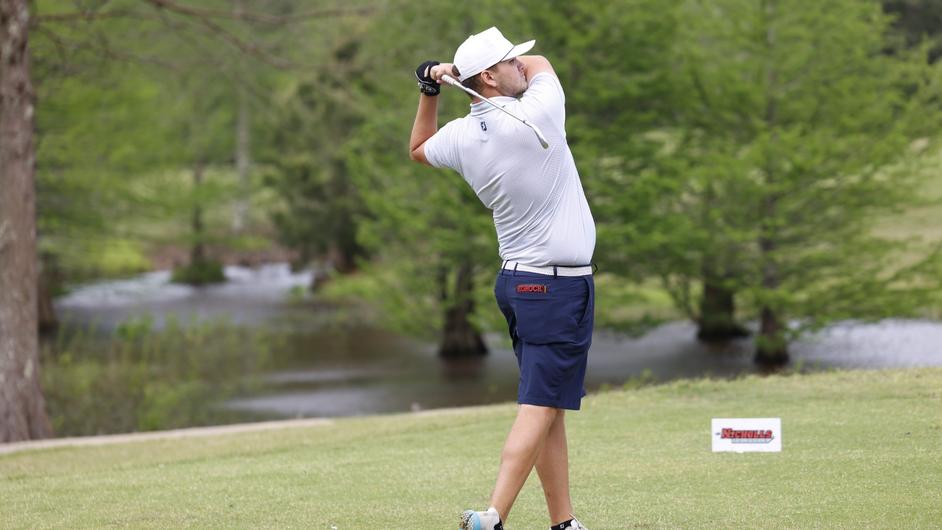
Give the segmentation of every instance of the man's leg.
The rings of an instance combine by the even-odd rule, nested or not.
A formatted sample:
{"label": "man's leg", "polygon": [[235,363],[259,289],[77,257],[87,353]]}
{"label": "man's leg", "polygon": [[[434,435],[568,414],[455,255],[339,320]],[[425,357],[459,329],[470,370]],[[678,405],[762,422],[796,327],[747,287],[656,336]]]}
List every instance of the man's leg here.
{"label": "man's leg", "polygon": [[572,509],[569,487],[568,466],[568,452],[565,428],[565,411],[560,409],[550,428],[542,449],[535,464],[543,489],[552,525],[556,525],[571,519]]}
{"label": "man's leg", "polygon": [[553,408],[523,404],[519,406],[517,416],[505,443],[501,456],[501,463],[494,491],[491,498],[491,506],[496,508],[502,520],[506,521],[511,508],[518,494],[532,470],[543,447],[548,433],[556,418],[561,416],[561,410]]}

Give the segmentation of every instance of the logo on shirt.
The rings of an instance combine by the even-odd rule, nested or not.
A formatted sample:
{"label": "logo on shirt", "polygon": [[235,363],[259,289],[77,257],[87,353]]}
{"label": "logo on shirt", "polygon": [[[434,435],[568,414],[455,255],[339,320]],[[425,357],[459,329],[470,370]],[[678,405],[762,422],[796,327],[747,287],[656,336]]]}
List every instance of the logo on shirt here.
{"label": "logo on shirt", "polygon": [[516,293],[548,293],[548,286],[543,284],[521,284],[516,287]]}
{"label": "logo on shirt", "polygon": [[483,131],[487,131],[487,126],[485,121],[480,121],[480,126],[482,130]]}

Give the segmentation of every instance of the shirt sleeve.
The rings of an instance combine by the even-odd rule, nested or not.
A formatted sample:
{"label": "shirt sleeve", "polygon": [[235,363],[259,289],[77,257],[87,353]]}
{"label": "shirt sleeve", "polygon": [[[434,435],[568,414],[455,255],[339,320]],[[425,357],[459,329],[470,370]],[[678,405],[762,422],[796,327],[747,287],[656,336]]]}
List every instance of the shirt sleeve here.
{"label": "shirt sleeve", "polygon": [[529,86],[521,98],[521,104],[528,116],[546,116],[561,129],[564,129],[565,121],[565,95],[562,87],[557,77],[549,72],[542,72],[535,75],[530,81]]}
{"label": "shirt sleeve", "polygon": [[452,121],[440,129],[431,137],[425,142],[423,147],[426,160],[434,167],[441,168],[450,168],[456,171],[460,171],[460,163],[458,153],[457,128],[456,121]]}

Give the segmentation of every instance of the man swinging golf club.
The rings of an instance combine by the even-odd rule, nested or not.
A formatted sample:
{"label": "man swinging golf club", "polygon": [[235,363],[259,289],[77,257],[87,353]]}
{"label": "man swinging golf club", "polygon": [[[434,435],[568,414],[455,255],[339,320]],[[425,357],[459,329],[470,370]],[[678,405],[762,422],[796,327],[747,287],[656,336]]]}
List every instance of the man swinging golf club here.
{"label": "man swinging golf club", "polygon": [[[533,47],[534,40],[515,46],[494,27],[466,39],[455,52],[454,64],[423,62],[416,71],[421,93],[410,141],[411,158],[417,162],[458,171],[493,214],[502,262],[494,287],[498,305],[506,318],[520,372],[517,416],[504,445],[496,484],[487,511],[466,511],[460,517],[461,530],[502,530],[514,501],[535,465],[543,488],[553,529],[586,529],[574,518],[569,491],[565,409],[578,410],[585,392],[583,385],[594,319],[594,287],[591,263],[595,242],[594,222],[565,135],[564,92],[550,63],[544,57],[522,55]],[[473,98],[469,114],[437,129],[437,97],[442,82],[463,85]]]}

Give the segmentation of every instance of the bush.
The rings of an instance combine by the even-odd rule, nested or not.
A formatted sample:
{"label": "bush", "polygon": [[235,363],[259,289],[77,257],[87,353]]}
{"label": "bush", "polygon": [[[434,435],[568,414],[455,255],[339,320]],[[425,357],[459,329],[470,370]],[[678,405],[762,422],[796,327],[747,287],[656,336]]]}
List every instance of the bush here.
{"label": "bush", "polygon": [[103,337],[87,329],[67,329],[60,331],[57,341],[43,345],[43,385],[49,414],[58,436],[72,436],[165,429],[218,424],[257,418],[223,409],[218,406],[225,400],[258,388],[260,374],[270,365],[272,349],[278,339],[271,332],[236,327],[220,321],[183,326],[173,319],[162,330],[154,330],[149,319],[134,319],[120,326],[112,336]]}
{"label": "bush", "polygon": [[173,271],[172,278],[172,282],[194,285],[202,285],[225,282],[226,280],[222,264],[215,261],[201,261],[177,268]]}

